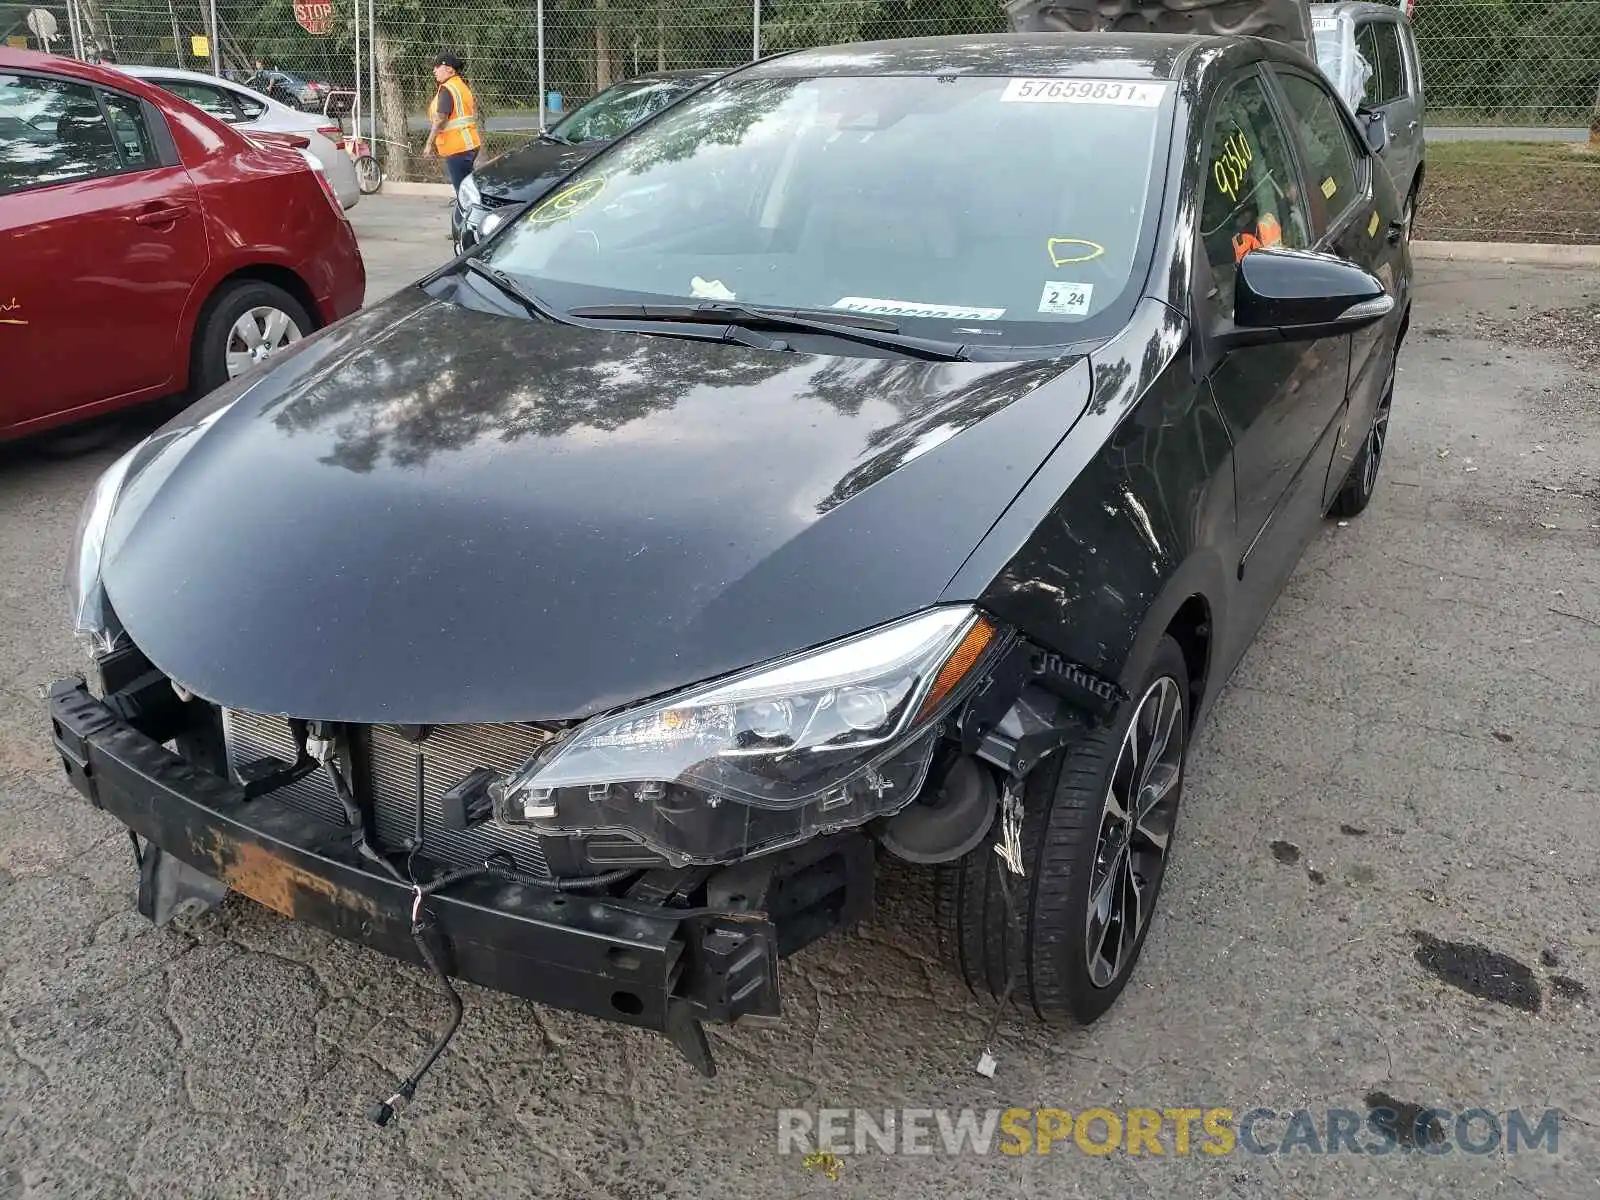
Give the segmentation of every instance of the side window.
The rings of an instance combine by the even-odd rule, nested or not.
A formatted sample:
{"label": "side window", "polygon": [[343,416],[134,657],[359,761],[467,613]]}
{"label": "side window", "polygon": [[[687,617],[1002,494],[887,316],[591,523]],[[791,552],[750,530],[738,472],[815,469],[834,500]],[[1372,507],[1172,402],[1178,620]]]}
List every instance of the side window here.
{"label": "side window", "polygon": [[85,85],[54,78],[0,73],[0,194],[114,174],[122,168],[116,146],[93,90]]}
{"label": "side window", "polygon": [[126,170],[150,169],[161,165],[146,124],[141,102],[135,98],[115,93],[102,93],[110,118],[112,132]]}
{"label": "side window", "polygon": [[1399,26],[1390,20],[1373,24],[1378,56],[1379,95],[1374,104],[1385,105],[1404,98],[1408,92],[1408,88],[1400,40]]}
{"label": "side window", "polygon": [[227,96],[220,88],[188,80],[174,79],[161,79],[156,81],[163,89],[185,100],[218,119],[231,123],[238,120],[238,114]]}
{"label": "side window", "polygon": [[1311,226],[1284,132],[1272,108],[1261,80],[1251,76],[1237,84],[1218,102],[1207,129],[1205,196],[1201,216],[1201,231],[1220,309],[1231,316],[1238,261],[1251,249],[1273,245],[1304,249],[1312,244]]}
{"label": "side window", "polygon": [[1324,86],[1305,76],[1280,71],[1277,76],[1286,96],[1305,156],[1304,165],[1312,192],[1310,197],[1315,229],[1319,236],[1327,232],[1334,221],[1351,206],[1360,194],[1359,166],[1365,159],[1365,148],[1357,144],[1338,111],[1338,102]]}
{"label": "side window", "polygon": [[1365,80],[1362,90],[1362,103],[1370,106],[1382,103],[1379,97],[1384,86],[1374,23],[1364,22],[1356,26],[1356,46],[1361,62],[1365,67]]}
{"label": "side window", "polygon": [[253,121],[261,117],[267,110],[267,106],[261,101],[244,93],[230,91],[228,95],[240,112],[244,121]]}

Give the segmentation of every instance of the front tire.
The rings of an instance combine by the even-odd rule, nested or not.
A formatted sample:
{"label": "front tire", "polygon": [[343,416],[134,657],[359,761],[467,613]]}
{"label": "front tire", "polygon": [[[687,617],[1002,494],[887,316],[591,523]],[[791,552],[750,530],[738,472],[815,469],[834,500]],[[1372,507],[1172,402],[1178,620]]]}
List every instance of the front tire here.
{"label": "front tire", "polygon": [[1125,986],[1141,953],[1164,875],[1182,792],[1189,726],[1189,677],[1180,646],[1164,636],[1144,677],[1116,725],[1096,729],[1034,770],[1026,779],[1021,837],[1025,877],[1007,877],[1020,931],[1012,927],[999,874],[1006,870],[990,838],[958,861],[940,869],[935,885],[941,947],[948,962],[976,994],[1001,997],[1014,971],[1013,995],[1045,1022],[1089,1024],[1110,1008]]}
{"label": "front tire", "polygon": [[[1346,519],[1360,515],[1371,503],[1385,447],[1391,411],[1396,369],[1393,363],[1371,425],[1358,454],[1328,511],[1329,516]],[[1397,361],[1399,349],[1398,342],[1394,353]]]}
{"label": "front tire", "polygon": [[212,298],[200,320],[195,337],[191,391],[198,398],[265,361],[313,329],[313,323],[302,304],[282,288],[257,280],[243,280],[227,285]]}

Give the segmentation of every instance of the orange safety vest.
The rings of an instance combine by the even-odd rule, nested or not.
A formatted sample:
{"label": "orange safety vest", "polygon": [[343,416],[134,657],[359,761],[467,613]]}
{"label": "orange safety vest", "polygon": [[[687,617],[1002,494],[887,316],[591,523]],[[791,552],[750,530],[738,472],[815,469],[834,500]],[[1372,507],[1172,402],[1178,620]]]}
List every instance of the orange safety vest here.
{"label": "orange safety vest", "polygon": [[[482,144],[475,99],[465,80],[459,75],[453,75],[441,84],[441,90],[449,90],[453,101],[453,110],[450,118],[443,122],[435,136],[435,148],[442,158],[478,149]],[[430,103],[430,117],[436,119],[438,115],[438,93]]]}
{"label": "orange safety vest", "polygon": [[1274,213],[1266,213],[1258,220],[1256,232],[1243,231],[1233,237],[1233,247],[1237,263],[1249,252],[1256,249],[1282,244],[1282,235],[1281,226]]}

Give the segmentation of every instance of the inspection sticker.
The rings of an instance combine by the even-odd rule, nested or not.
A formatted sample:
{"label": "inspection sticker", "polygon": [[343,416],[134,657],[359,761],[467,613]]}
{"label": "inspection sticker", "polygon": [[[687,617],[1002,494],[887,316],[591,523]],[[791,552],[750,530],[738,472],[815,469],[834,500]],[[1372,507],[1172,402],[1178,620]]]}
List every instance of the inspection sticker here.
{"label": "inspection sticker", "polygon": [[1159,106],[1167,92],[1169,84],[1157,82],[1056,78],[1011,78],[1000,98],[1001,102],[1093,104],[1151,108]]}
{"label": "inspection sticker", "polygon": [[1076,316],[1086,315],[1089,310],[1093,292],[1093,284],[1051,281],[1045,283],[1039,306],[1039,312],[1057,315]]}
{"label": "inspection sticker", "polygon": [[959,306],[875,298],[847,296],[836,301],[832,307],[857,312],[888,316],[973,320],[997,320],[1005,315],[1005,308]]}

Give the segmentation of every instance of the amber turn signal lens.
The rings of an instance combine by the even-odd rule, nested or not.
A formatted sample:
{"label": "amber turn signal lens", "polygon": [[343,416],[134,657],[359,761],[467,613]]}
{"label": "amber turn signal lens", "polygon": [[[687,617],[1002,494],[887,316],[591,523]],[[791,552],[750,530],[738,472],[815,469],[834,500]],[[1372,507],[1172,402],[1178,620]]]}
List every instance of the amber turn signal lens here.
{"label": "amber turn signal lens", "polygon": [[949,694],[969,672],[993,639],[996,630],[990,621],[980,615],[947,660],[939,672],[918,713],[918,721],[925,719]]}

